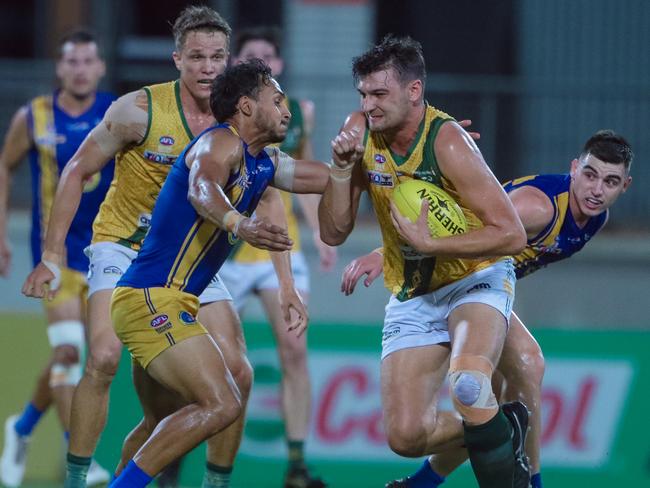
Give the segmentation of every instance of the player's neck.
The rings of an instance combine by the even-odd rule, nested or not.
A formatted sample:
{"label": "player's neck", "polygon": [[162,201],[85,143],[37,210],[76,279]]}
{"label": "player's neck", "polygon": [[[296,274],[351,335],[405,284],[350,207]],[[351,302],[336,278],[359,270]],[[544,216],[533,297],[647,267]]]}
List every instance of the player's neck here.
{"label": "player's neck", "polygon": [[571,188],[569,192],[569,210],[571,214],[575,223],[579,228],[583,228],[588,222],[590,217],[582,213],[574,193]]}
{"label": "player's neck", "polygon": [[406,155],[417,135],[421,123],[425,115],[426,107],[423,103],[421,106],[415,107],[409,113],[403,124],[393,130],[386,131],[383,136],[393,152],[400,155]]}
{"label": "player's neck", "polygon": [[185,86],[181,79],[180,84],[180,97],[183,113],[192,133],[197,135],[215,122],[215,120],[210,108],[209,99],[199,99],[193,96]]}
{"label": "player's neck", "polygon": [[56,98],[56,103],[59,108],[72,117],[77,117],[85,112],[94,104],[96,96],[96,92],[92,92],[85,96],[76,96],[65,90],[60,90]]}
{"label": "player's neck", "polygon": [[266,135],[259,132],[259,131],[252,121],[240,118],[236,113],[235,115],[227,121],[235,130],[241,139],[246,143],[248,153],[253,156],[257,156],[263,149],[271,143]]}

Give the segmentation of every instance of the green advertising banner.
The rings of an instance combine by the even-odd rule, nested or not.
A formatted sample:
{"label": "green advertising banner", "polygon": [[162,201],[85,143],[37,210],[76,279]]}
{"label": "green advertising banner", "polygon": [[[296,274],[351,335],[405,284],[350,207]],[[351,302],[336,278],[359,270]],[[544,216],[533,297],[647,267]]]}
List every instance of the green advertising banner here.
{"label": "green advertising banner", "polygon": [[[650,398],[650,332],[567,330],[538,329],[534,332],[546,355],[547,365],[543,395],[543,439],[542,460],[544,484],[555,488],[629,486],[650,486],[650,451],[645,414]],[[309,335],[309,361],[313,390],[313,413],[307,448],[308,464],[334,488],[383,487],[386,482],[410,473],[420,464],[420,460],[400,458],[387,448],[382,427],[379,388],[380,327],[340,324],[311,324]],[[280,370],[269,326],[253,323],[245,325],[251,360],[255,367],[256,381],[249,403],[245,434],[233,476],[233,488],[273,488],[281,486],[286,464],[286,455],[279,397]],[[42,318],[29,315],[0,315],[0,340],[4,347],[0,360],[3,397],[0,410],[3,419],[19,410],[29,398],[34,380],[49,355]],[[109,469],[116,465],[124,437],[140,419],[141,413],[130,379],[130,360],[125,354],[112,390],[109,420],[97,452],[97,459]],[[61,432],[51,412],[45,422],[37,427],[30,445],[25,486],[34,488],[60,486],[65,448]],[[202,445],[186,457],[182,470],[183,487],[200,486],[205,457]],[[475,486],[470,468],[464,465],[444,483],[451,488]],[[445,390],[441,400],[443,408],[451,406]]]}
{"label": "green advertising banner", "polygon": [[[598,488],[620,483],[636,486],[650,486],[650,449],[642,410],[649,400],[650,372],[650,332],[617,332],[571,331],[542,329],[534,332],[545,353],[547,364],[543,395],[543,437],[542,460],[544,482],[547,486],[572,488],[578,484]],[[313,404],[312,424],[307,446],[308,462],[315,472],[335,488],[383,487],[386,482],[409,473],[419,466],[420,461],[401,458],[387,449],[382,427],[379,391],[380,327],[333,324],[312,324],[309,334],[309,364],[312,378]],[[281,487],[286,461],[279,393],[280,372],[271,334],[267,325],[254,323],[245,325],[251,361],[255,369],[255,384],[249,403],[245,434],[233,477],[233,487]],[[96,456],[106,466],[113,466],[117,460],[124,435],[140,420],[140,411],[129,378],[129,360],[125,357],[111,395],[110,419]],[[204,447],[199,447],[183,462],[182,477],[184,486],[200,486],[204,462]],[[474,486],[471,470],[465,465],[444,484],[449,487]],[[442,407],[452,408],[448,396],[442,394]]]}

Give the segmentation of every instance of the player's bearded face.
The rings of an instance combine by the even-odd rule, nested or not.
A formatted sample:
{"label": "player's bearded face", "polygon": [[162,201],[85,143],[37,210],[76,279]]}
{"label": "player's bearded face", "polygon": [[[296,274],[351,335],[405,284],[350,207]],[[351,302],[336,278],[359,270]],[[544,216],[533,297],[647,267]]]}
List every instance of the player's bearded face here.
{"label": "player's bearded face", "polygon": [[289,123],[291,118],[291,114],[287,107],[285,96],[277,82],[272,78],[269,85],[263,84],[258,94],[257,106],[255,122],[258,129],[265,134],[269,143],[283,142],[286,136]]}
{"label": "player's bearded face", "polygon": [[359,81],[358,90],[361,96],[361,109],[365,113],[370,130],[379,132],[397,128],[404,122],[409,111],[410,107],[407,88],[401,85],[394,70],[390,68],[372,73],[364,77]]}
{"label": "player's bearded face", "polygon": [[627,188],[631,181],[623,164],[614,164],[601,161],[589,153],[588,155],[572,162],[571,171],[572,184],[571,191],[571,198],[574,204],[574,209],[584,216],[593,217],[607,210]]}
{"label": "player's bearded face", "polygon": [[84,98],[89,96],[97,90],[98,83],[105,73],[105,66],[103,62],[99,57],[97,45],[93,42],[87,43],[75,43],[69,42],[63,45],[61,57],[57,64],[57,75],[61,82],[62,89],[77,98]]}
{"label": "player's bearded face", "polygon": [[180,72],[181,81],[193,97],[200,100],[209,100],[212,81],[226,69],[228,55],[228,42],[225,34],[219,31],[206,32],[202,31],[190,31],[186,36],[182,49],[178,52],[174,52],[173,57],[177,68]]}

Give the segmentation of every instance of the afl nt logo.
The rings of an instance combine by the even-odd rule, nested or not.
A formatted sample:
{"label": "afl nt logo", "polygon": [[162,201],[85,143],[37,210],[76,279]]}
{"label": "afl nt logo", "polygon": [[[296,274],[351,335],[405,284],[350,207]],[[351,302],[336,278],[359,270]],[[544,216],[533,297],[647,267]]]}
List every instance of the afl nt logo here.
{"label": "afl nt logo", "polygon": [[383,155],[379,154],[375,154],[374,159],[377,164],[382,164],[386,162],[386,158]]}
{"label": "afl nt logo", "polygon": [[160,144],[167,146],[169,146],[173,145],[175,141],[174,140],[171,136],[162,136],[159,140]]}

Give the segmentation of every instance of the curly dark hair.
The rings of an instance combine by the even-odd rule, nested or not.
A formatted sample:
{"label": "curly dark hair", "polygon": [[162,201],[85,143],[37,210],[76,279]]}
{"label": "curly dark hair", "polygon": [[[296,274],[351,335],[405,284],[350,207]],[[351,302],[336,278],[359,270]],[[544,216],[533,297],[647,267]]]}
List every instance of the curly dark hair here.
{"label": "curly dark hair", "polygon": [[629,171],[634,155],[630,145],[626,139],[612,130],[600,130],[593,135],[589,139],[585,144],[580,156],[581,158],[589,154],[602,161],[613,164],[624,164],[626,170]]}
{"label": "curly dark hair", "polygon": [[270,85],[272,78],[271,70],[262,60],[254,59],[247,62],[229,67],[212,82],[210,101],[210,107],[216,120],[221,123],[225,122],[237,112],[237,104],[242,96],[247,96],[256,100],[260,89],[264,85]]}
{"label": "curly dark hair", "polygon": [[192,31],[196,31],[213,32],[218,31],[224,33],[228,42],[232,32],[231,28],[218,12],[206,6],[189,6],[183,9],[173,24],[172,29],[176,50],[182,51],[187,34]]}
{"label": "curly dark hair", "polygon": [[363,77],[384,69],[393,68],[397,74],[399,81],[403,84],[418,79],[424,84],[426,79],[426,69],[421,44],[410,37],[399,37],[389,34],[378,44],[359,56],[353,59],[353,77],[356,85]]}

